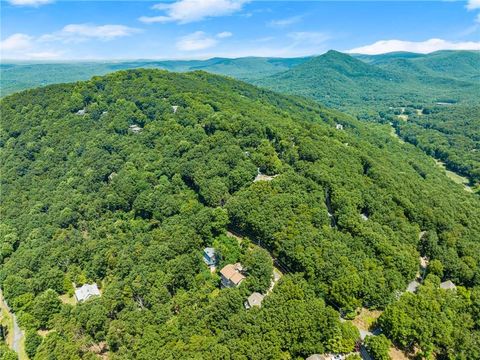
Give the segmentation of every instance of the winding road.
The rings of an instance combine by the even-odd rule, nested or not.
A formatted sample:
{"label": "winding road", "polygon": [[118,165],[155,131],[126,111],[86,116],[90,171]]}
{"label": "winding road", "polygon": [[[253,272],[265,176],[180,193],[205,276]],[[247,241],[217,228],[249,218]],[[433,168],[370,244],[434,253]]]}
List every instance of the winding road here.
{"label": "winding road", "polygon": [[[6,310],[13,321],[13,336],[12,344],[10,344],[11,347],[15,352],[20,353],[21,349],[21,345],[24,334],[20,327],[19,328],[18,322],[16,316],[12,313],[10,308],[4,298],[2,290],[0,288],[0,306],[1,308]],[[9,331],[12,331],[12,329],[9,329]]]}

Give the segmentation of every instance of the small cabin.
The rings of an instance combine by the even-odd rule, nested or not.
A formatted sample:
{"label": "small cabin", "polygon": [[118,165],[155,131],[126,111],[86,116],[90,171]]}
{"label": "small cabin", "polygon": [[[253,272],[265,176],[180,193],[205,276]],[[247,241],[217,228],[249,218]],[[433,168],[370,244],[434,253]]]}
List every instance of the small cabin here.
{"label": "small cabin", "polygon": [[272,175],[266,175],[262,173],[261,172],[259,167],[257,170],[257,175],[253,181],[253,182],[264,181],[272,181],[276,176],[277,178],[278,174],[276,175],[270,176]]}
{"label": "small cabin", "polygon": [[215,249],[211,247],[208,247],[204,249],[203,254],[203,259],[206,264],[210,267],[216,266],[217,262]]}
{"label": "small cabin", "polygon": [[336,129],[339,130],[343,130],[344,129],[342,124],[338,124],[337,122],[336,127]]}
{"label": "small cabin", "polygon": [[314,355],[310,355],[306,360],[329,360],[331,359],[330,356],[326,355],[318,354],[312,354]]}
{"label": "small cabin", "polygon": [[78,110],[76,113],[76,115],[82,116],[86,114],[86,110],[84,109],[80,109],[82,110]]}
{"label": "small cabin", "polygon": [[450,280],[446,281],[445,281],[440,284],[440,288],[446,290],[456,290],[456,285]]}
{"label": "small cabin", "polygon": [[174,105],[175,106],[172,106],[173,113],[176,114],[177,110],[178,110],[178,106]]}
{"label": "small cabin", "polygon": [[265,296],[257,292],[254,292],[248,297],[244,304],[245,308],[248,309],[249,309],[255,306],[257,307],[261,307],[261,304]]}
{"label": "small cabin", "polygon": [[241,273],[243,269],[240,263],[234,264],[229,264],[222,268],[220,272],[221,278],[221,282],[223,287],[238,287],[245,278],[245,276]]}
{"label": "small cabin", "polygon": [[140,133],[142,130],[142,128],[135,124],[129,126],[129,131],[132,131],[130,132],[137,134],[135,133]]}
{"label": "small cabin", "polygon": [[410,282],[407,287],[406,291],[411,293],[415,293],[418,288],[420,285],[421,284],[417,281],[415,280],[411,282]]}
{"label": "small cabin", "polygon": [[109,182],[112,181],[115,176],[117,176],[117,173],[116,172],[112,172],[108,177],[108,180]]}
{"label": "small cabin", "polygon": [[75,289],[75,298],[77,302],[83,302],[88,300],[93,297],[99,296],[101,295],[96,283],[92,283],[94,284],[84,284],[84,285],[80,287]]}

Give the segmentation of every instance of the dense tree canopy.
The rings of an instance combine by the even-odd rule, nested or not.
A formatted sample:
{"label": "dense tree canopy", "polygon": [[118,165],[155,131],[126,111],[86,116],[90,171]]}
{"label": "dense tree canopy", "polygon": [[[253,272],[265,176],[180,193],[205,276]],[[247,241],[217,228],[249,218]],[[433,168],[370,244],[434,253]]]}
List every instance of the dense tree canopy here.
{"label": "dense tree canopy", "polygon": [[[403,304],[394,302],[418,271],[420,254],[437,261],[433,271],[473,292],[480,283],[480,209],[478,199],[451,184],[426,155],[410,145],[401,144],[378,126],[363,124],[346,115],[326,109],[310,101],[280,95],[233,80],[200,72],[180,75],[156,70],[131,70],[73,84],[54,85],[9,96],[1,100],[2,197],[0,230],[2,235],[0,282],[5,296],[28,335],[28,352],[38,359],[91,359],[96,351],[109,351],[112,359],[194,358],[225,359],[301,359],[313,353],[352,351],[359,336],[353,325],[339,321],[339,312],[349,315],[359,306],[386,309],[385,326],[388,330],[388,314]],[[218,248],[221,265],[240,260],[245,266],[246,281],[237,288],[221,290],[219,276],[211,273],[202,260],[202,249],[208,245]],[[265,291],[271,278],[272,261],[266,250],[290,270],[266,297],[261,308],[244,309],[243,302],[252,291]],[[101,287],[102,296],[74,306],[65,301],[74,285],[95,282]],[[466,343],[432,339],[424,341],[439,351],[467,351]],[[240,231],[249,238],[240,243],[225,234],[228,228]],[[466,317],[477,308],[455,307],[456,319]],[[468,333],[474,339],[479,324],[471,323]],[[387,330],[393,340],[408,346],[404,339]],[[272,179],[253,182],[259,171]],[[48,334],[40,340],[32,334],[40,329]],[[342,123],[345,130],[337,130],[335,124]],[[131,125],[142,128],[132,132]]]}

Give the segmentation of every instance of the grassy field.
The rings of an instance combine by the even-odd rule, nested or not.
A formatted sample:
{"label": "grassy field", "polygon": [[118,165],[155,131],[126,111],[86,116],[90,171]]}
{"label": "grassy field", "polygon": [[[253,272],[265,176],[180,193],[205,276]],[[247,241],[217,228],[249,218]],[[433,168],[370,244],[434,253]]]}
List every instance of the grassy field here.
{"label": "grassy field", "polygon": [[473,192],[473,189],[467,184],[469,184],[469,180],[467,178],[460,175],[447,169],[444,163],[440,161],[435,159],[435,161],[436,165],[443,169],[445,172],[446,176],[452,180],[456,183],[464,186],[464,189],[469,192]]}

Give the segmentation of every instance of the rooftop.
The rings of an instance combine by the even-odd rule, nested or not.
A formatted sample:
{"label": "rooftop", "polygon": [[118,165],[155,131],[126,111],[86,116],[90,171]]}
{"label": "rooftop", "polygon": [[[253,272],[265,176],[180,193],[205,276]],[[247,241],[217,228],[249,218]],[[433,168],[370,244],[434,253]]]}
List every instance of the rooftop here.
{"label": "rooftop", "polygon": [[215,249],[211,247],[208,247],[204,249],[204,253],[209,257],[211,258],[215,256]]}
{"label": "rooftop", "polygon": [[456,289],[456,285],[450,280],[446,281],[445,281],[440,284],[440,288],[442,289],[449,290],[454,290]]}
{"label": "rooftop", "polygon": [[100,292],[98,288],[96,283],[92,283],[94,284],[85,284],[75,290],[75,296],[77,300],[79,302],[87,300],[91,297],[94,296],[100,296]]}
{"label": "rooftop", "polygon": [[222,268],[220,272],[222,276],[229,280],[235,284],[238,285],[241,281],[245,279],[245,276],[240,273],[242,269],[240,262],[235,264],[229,264]]}
{"label": "rooftop", "polygon": [[247,299],[247,303],[249,308],[254,306],[261,307],[261,304],[265,296],[257,292],[253,292]]}

